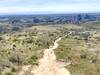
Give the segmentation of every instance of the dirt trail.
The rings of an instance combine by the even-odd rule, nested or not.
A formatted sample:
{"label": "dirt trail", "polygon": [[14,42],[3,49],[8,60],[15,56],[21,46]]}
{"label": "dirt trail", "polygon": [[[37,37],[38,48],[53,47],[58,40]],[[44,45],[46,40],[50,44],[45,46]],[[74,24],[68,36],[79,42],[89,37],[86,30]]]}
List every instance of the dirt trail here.
{"label": "dirt trail", "polygon": [[[42,57],[39,61],[39,66],[36,66],[34,69],[34,67],[30,69],[32,69],[30,73],[31,74],[27,74],[28,75],[70,75],[70,72],[64,67],[66,64],[62,62],[57,62],[56,57],[54,53],[54,49],[55,49],[60,45],[56,42],[58,42],[62,39],[60,38],[59,38],[54,42],[54,46],[49,48],[50,49],[45,49],[44,52],[43,59]],[[21,72],[16,75],[26,75],[27,70],[28,71],[29,68],[29,71],[31,66],[27,66],[23,68]],[[67,65],[69,64],[71,63],[67,63]]]}
{"label": "dirt trail", "polygon": [[44,55],[42,59],[40,59],[39,63],[40,61],[39,66],[36,67],[32,72],[33,75],[70,75],[69,71],[65,68],[64,67],[65,64],[64,63],[60,63],[56,61],[56,57],[53,50],[57,48],[59,45],[57,42],[58,42],[62,39],[61,38],[57,39],[54,43],[54,46],[50,48],[45,50],[44,53]]}

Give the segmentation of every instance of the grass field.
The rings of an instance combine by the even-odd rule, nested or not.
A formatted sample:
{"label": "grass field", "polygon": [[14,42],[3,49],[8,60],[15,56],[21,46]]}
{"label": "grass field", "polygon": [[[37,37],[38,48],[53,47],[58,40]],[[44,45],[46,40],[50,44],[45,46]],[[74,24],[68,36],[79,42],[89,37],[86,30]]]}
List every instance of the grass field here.
{"label": "grass field", "polygon": [[[72,75],[99,75],[100,73],[100,52],[99,47],[100,49],[100,30],[96,29],[97,28],[99,28],[98,24],[97,27],[95,29],[91,24],[92,23],[87,23],[83,25],[81,25],[65,24],[61,25],[57,25],[33,26],[29,28],[25,28],[19,32],[11,33],[0,34],[0,49],[0,73],[3,72],[3,73],[7,71],[9,72],[9,71],[13,74],[15,73],[11,71],[14,67],[17,71],[18,66],[27,65],[31,64],[34,65],[38,65],[37,59],[42,58],[43,52],[43,50],[53,45],[53,42],[59,37],[65,36],[65,35],[69,34],[70,31],[71,33],[71,34],[62,39],[59,43],[60,44],[58,48],[55,51],[56,56],[58,61],[71,62],[71,65],[65,67],[68,68]],[[5,74],[4,74],[3,75],[7,75]],[[17,69],[16,67],[17,65]],[[89,25],[86,25],[87,24]],[[1,75],[3,74],[0,74]]]}
{"label": "grass field", "polygon": [[55,54],[56,54],[58,60],[61,61],[70,62],[72,63],[68,66],[65,67],[68,68],[72,75],[99,75],[100,73],[100,59],[98,59],[99,57],[99,53],[98,55],[93,51],[89,50],[92,48],[90,47],[88,47],[87,42],[83,40],[77,39],[70,36],[71,37],[67,37],[63,39],[59,42],[60,46],[59,45],[58,49],[55,50]]}

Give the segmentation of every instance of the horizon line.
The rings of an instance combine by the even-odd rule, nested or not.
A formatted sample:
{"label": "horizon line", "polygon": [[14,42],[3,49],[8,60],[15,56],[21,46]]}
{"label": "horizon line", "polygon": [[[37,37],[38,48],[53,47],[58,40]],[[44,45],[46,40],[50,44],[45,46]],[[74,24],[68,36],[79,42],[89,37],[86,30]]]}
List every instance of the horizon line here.
{"label": "horizon line", "polygon": [[52,13],[54,12],[51,13],[35,13],[29,12],[31,13],[27,12],[24,12],[26,13],[0,13],[0,16],[5,15],[50,15],[55,14],[53,15],[60,14],[100,14],[100,12],[63,12],[65,13],[61,12],[63,13],[57,12]]}

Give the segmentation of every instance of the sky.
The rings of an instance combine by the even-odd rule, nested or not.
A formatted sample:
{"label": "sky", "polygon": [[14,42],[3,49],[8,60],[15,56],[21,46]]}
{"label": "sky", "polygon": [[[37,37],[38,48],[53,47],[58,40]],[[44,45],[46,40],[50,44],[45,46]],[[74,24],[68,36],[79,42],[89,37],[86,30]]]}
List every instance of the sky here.
{"label": "sky", "polygon": [[58,13],[80,13],[95,12],[100,12],[100,0],[0,0],[0,14],[43,14]]}

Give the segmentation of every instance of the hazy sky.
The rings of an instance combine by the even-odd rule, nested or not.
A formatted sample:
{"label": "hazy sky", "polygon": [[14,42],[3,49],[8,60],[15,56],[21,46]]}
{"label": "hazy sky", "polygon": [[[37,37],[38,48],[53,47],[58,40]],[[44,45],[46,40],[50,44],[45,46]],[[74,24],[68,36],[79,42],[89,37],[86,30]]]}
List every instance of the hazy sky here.
{"label": "hazy sky", "polygon": [[12,14],[19,13],[28,13],[26,14],[31,13],[35,14],[39,13],[41,14],[44,13],[67,13],[82,12],[100,12],[100,0],[0,0],[0,14],[10,14],[14,13]]}

